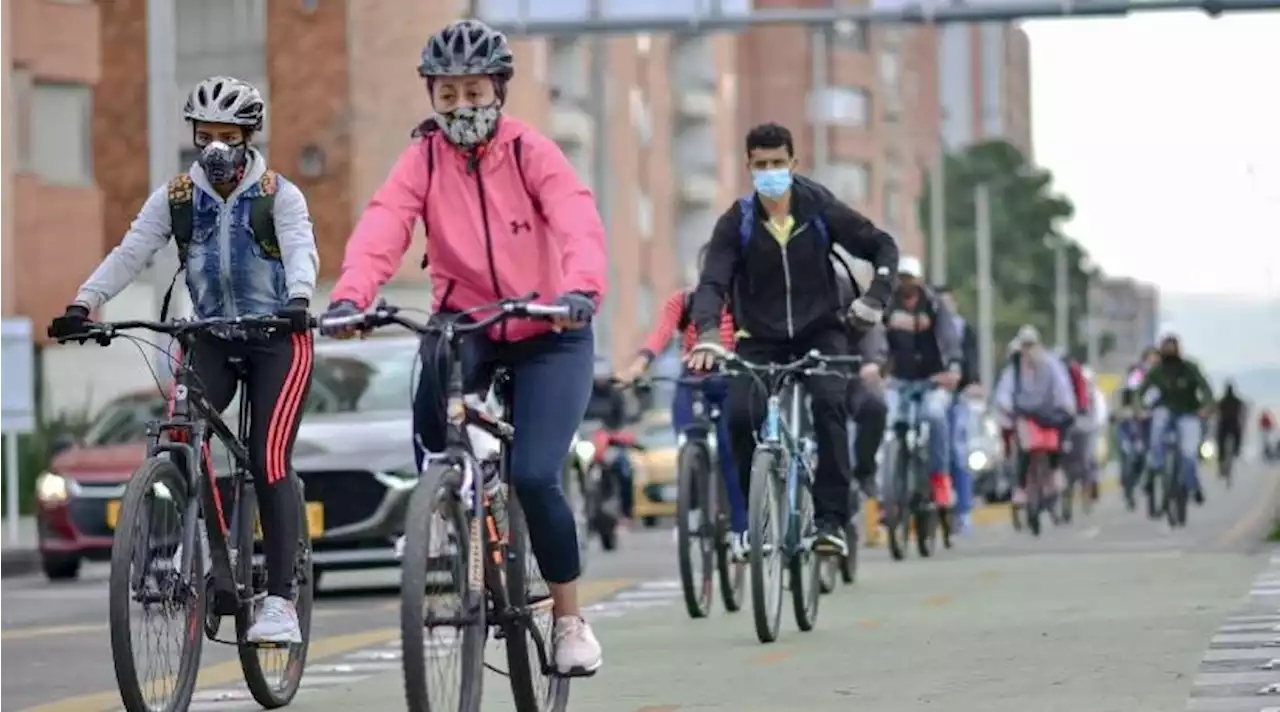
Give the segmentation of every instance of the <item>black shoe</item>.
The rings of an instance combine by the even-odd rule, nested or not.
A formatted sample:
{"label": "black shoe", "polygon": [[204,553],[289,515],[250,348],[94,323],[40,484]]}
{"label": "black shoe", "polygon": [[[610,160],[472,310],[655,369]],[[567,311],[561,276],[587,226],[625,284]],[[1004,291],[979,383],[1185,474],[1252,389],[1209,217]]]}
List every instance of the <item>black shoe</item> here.
{"label": "black shoe", "polygon": [[1192,495],[1194,502],[1198,505],[1203,505],[1205,502],[1205,496],[1202,488],[1198,488],[1192,491]]}
{"label": "black shoe", "polygon": [[828,522],[820,522],[817,529],[817,534],[812,546],[813,551],[822,556],[848,556],[848,544],[845,538],[843,527],[837,524]]}

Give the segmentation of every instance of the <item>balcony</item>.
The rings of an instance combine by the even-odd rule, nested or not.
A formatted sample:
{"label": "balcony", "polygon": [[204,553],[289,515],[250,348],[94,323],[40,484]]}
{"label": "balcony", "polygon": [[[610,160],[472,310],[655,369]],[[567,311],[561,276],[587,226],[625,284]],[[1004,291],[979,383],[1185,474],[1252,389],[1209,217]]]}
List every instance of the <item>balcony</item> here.
{"label": "balcony", "polygon": [[719,186],[717,181],[713,175],[701,174],[690,174],[684,176],[680,183],[680,198],[686,206],[713,207],[715,203]]}
{"label": "balcony", "polygon": [[591,139],[593,126],[590,116],[577,105],[558,103],[551,106],[549,114],[549,129],[550,137],[555,141],[563,145],[576,145],[580,146],[588,144]]}

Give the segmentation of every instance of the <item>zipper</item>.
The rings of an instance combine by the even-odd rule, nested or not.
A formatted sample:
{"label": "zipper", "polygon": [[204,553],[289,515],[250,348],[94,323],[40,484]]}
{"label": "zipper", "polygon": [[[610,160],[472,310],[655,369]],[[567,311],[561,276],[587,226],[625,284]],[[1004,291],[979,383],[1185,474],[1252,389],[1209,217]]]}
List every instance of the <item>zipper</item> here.
{"label": "zipper", "polygon": [[[485,243],[486,256],[495,297],[500,300],[503,298],[497,274],[486,202],[484,185],[478,165],[479,161],[475,160],[472,166],[475,172],[475,180],[478,192]],[[506,320],[502,320],[500,328],[501,340],[506,341]]]}
{"label": "zipper", "polygon": [[794,229],[785,242],[781,244],[782,259],[784,274],[786,318],[787,333],[789,338],[795,338],[794,328],[792,286],[790,274],[788,252],[791,241],[802,233],[808,227],[807,223]]}

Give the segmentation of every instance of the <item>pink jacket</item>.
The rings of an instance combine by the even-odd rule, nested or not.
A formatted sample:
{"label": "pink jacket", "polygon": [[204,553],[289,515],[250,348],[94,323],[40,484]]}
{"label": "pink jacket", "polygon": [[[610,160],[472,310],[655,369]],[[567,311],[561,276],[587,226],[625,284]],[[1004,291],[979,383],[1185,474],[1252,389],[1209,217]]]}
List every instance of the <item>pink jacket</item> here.
{"label": "pink jacket", "polygon": [[[511,117],[503,117],[496,135],[482,151],[477,174],[467,173],[467,156],[434,132],[409,144],[367,206],[347,244],[340,278],[332,293],[332,301],[348,300],[365,309],[373,302],[379,288],[395,273],[410,245],[415,220],[422,219],[427,227],[429,270],[433,288],[433,309],[440,309],[447,296],[447,308],[463,309],[537,292],[539,302],[548,303],[568,290],[594,294],[598,305],[607,288],[607,264],[604,246],[604,229],[591,192],[583,186],[558,146],[533,128]],[[503,333],[499,324],[490,335],[514,341],[544,333],[551,327],[543,322],[511,320]],[[525,186],[512,147],[515,137],[520,136]],[[428,196],[428,151],[436,152]],[[530,196],[539,197],[541,218]]]}

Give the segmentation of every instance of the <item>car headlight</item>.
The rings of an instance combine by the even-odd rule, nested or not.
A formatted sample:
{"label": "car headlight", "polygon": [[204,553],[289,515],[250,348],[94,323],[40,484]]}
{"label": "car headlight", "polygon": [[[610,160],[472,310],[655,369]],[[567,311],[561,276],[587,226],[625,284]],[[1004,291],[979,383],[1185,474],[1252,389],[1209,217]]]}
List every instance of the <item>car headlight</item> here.
{"label": "car headlight", "polygon": [[37,499],[42,503],[50,504],[65,501],[70,497],[75,483],[60,475],[50,472],[44,472],[37,479],[35,485]]}
{"label": "car headlight", "polygon": [[975,472],[984,470],[989,464],[989,459],[985,452],[979,451],[975,451],[970,453],[967,459],[967,464],[970,471]]}
{"label": "car headlight", "polygon": [[403,471],[377,471],[372,473],[375,480],[388,489],[398,491],[407,491],[415,488],[419,479],[419,475],[411,469]]}
{"label": "car headlight", "polygon": [[592,442],[585,440],[578,440],[573,447],[573,453],[578,462],[581,467],[585,468],[589,466],[595,457],[596,449]]}

